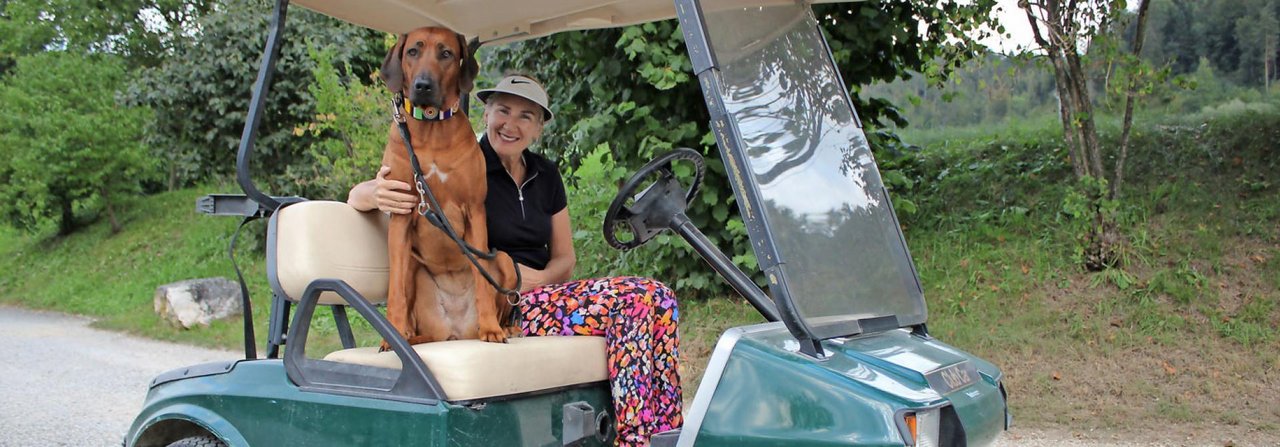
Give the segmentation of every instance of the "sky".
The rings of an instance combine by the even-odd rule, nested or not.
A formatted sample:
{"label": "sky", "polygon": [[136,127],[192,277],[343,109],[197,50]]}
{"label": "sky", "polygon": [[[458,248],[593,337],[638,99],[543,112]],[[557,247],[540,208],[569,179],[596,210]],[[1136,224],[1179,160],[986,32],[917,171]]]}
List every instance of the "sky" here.
{"label": "sky", "polygon": [[1005,26],[1005,30],[1009,37],[1001,36],[996,36],[983,40],[984,44],[998,52],[1012,52],[1020,45],[1024,47],[1030,46],[1033,41],[1032,33],[1025,14],[1017,5],[1017,0],[997,0],[997,6],[1000,10],[997,14],[998,19]]}

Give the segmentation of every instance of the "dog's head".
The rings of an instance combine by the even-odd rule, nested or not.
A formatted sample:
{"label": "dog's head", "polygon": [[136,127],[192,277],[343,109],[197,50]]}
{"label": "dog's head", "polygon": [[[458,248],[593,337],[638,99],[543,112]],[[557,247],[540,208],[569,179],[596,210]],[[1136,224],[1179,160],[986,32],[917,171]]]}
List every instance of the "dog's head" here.
{"label": "dog's head", "polygon": [[402,93],[413,105],[421,107],[449,108],[455,104],[459,97],[471,91],[479,68],[474,56],[474,52],[469,50],[463,35],[441,27],[427,27],[417,29],[401,35],[395,45],[388,51],[381,70],[381,75],[388,88],[394,93]]}

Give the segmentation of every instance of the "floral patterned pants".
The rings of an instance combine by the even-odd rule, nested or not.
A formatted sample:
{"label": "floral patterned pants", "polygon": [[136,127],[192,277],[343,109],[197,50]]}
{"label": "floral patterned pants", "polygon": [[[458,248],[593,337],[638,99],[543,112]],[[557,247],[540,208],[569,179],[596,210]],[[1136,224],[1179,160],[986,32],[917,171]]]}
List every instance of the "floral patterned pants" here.
{"label": "floral patterned pants", "polygon": [[523,318],[520,324],[523,334],[533,336],[558,335],[590,335],[606,337],[609,373],[619,446],[647,446],[651,435],[682,426],[682,402],[677,365],[678,343],[677,329],[678,313],[674,292],[658,281],[636,277],[611,277],[576,281],[544,286],[523,293],[520,308]]}

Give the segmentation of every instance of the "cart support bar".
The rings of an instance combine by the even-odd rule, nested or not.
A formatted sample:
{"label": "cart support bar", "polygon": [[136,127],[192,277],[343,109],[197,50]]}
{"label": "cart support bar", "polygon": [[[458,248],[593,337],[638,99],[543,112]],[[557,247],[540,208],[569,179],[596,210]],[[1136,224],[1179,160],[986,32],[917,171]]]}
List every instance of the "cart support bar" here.
{"label": "cart support bar", "polygon": [[765,317],[767,321],[774,322],[780,319],[778,312],[771,299],[743,272],[695,226],[682,211],[672,217],[671,228],[689,243],[700,256],[710,264],[712,268],[721,274],[735,291],[748,300],[751,305]]}

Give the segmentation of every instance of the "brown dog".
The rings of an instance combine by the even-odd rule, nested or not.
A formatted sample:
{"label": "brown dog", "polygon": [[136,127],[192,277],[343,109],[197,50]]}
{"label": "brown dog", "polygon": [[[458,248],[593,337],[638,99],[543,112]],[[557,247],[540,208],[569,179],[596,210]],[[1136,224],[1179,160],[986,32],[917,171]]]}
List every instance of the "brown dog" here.
{"label": "brown dog", "polygon": [[[488,251],[485,202],[487,190],[485,161],[467,117],[460,108],[459,99],[470,92],[479,68],[462,35],[443,28],[420,28],[400,36],[397,44],[388,52],[382,68],[382,77],[392,93],[402,93],[408,106],[456,115],[446,119],[418,119],[401,109],[408,123],[413,149],[429,188],[439,202],[441,210],[435,210],[447,218],[460,237],[479,250]],[[452,239],[416,212],[405,215],[392,214],[389,227],[390,284],[387,302],[387,318],[411,344],[454,339],[480,339],[491,342],[505,342],[506,336],[501,323],[507,321],[512,308],[507,299],[485,280]],[[413,184],[413,194],[418,195],[411,164],[397,124],[393,122],[383,156],[383,165],[392,168],[385,178]],[[510,257],[500,251],[495,259],[480,262],[500,284],[510,288],[516,273]]]}

